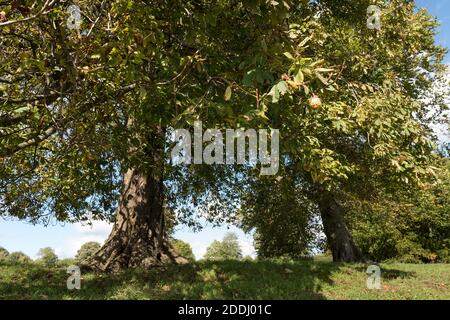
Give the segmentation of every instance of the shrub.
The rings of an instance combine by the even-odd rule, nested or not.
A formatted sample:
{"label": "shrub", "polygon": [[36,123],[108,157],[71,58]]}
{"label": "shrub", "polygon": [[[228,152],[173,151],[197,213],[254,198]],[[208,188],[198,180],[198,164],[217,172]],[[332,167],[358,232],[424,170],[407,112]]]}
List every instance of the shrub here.
{"label": "shrub", "polygon": [[15,264],[28,264],[33,262],[33,260],[28,256],[22,252],[14,252],[10,254],[9,253],[7,260],[9,262]]}
{"label": "shrub", "polygon": [[88,262],[101,247],[101,245],[97,242],[92,241],[86,243],[81,246],[77,253],[75,257],[75,262],[78,264],[84,264],[88,263]]}
{"label": "shrub", "polygon": [[446,263],[450,262],[450,160],[447,168],[442,168],[441,177],[441,182],[423,190],[411,192],[404,192],[395,196],[386,196],[377,202],[361,201],[352,201],[347,216],[354,240],[370,259],[379,261],[389,259],[410,263],[428,263],[439,262]]}
{"label": "shrub", "polygon": [[49,247],[44,247],[46,248],[41,248],[38,253],[38,258],[37,262],[44,265],[48,267],[57,265],[58,259],[58,258],[53,249]]}
{"label": "shrub", "polygon": [[5,248],[1,247],[0,248],[0,262],[6,261],[9,255],[9,253]]}
{"label": "shrub", "polygon": [[192,249],[189,243],[177,239],[173,239],[171,242],[173,246],[178,253],[185,258],[190,262],[194,262],[195,261],[195,257],[193,253]]}
{"label": "shrub", "polygon": [[242,259],[242,254],[240,246],[238,242],[238,237],[233,233],[227,233],[224,237],[222,241],[216,241],[218,240],[213,241],[211,245],[208,247],[204,257],[205,260],[238,260]]}
{"label": "shrub", "polygon": [[68,267],[74,265],[76,265],[77,264],[75,260],[76,259],[71,258],[67,258],[65,259],[59,260],[57,264],[59,265],[57,266]]}

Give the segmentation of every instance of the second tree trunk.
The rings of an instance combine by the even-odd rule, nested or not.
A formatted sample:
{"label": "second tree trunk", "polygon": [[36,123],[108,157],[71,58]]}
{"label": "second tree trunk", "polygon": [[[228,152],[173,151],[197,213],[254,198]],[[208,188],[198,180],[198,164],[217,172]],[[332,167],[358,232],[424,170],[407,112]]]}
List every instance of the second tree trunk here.
{"label": "second tree trunk", "polygon": [[332,252],[333,261],[338,262],[352,262],[363,261],[364,257],[359,249],[355,244],[345,222],[342,208],[332,196],[324,196],[319,201],[319,206],[325,234],[327,238],[328,245]]}

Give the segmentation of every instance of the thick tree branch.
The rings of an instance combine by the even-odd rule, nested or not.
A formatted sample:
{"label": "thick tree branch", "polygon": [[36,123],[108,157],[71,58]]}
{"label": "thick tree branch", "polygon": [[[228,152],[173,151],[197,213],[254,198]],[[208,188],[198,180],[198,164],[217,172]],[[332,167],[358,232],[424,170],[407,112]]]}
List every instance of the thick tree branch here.
{"label": "thick tree branch", "polygon": [[42,95],[36,96],[31,98],[23,99],[0,98],[0,102],[13,104],[17,104],[30,103],[38,101],[45,101],[49,104],[55,101],[60,95],[59,93],[55,93],[57,94]]}
{"label": "thick tree branch", "polygon": [[[44,132],[39,134],[33,138],[20,143],[14,146],[5,147],[0,150],[0,157],[9,157],[17,152],[29,147],[34,146],[45,140],[50,137],[58,131],[57,126],[53,125],[48,127]],[[86,103],[80,107],[81,113],[83,113],[90,110],[91,107],[104,102],[111,98],[116,99],[121,96],[133,90],[137,86],[134,84],[120,88],[111,95],[105,95],[98,97],[96,97],[92,100]],[[23,116],[18,117],[10,119],[4,118],[0,118],[0,127],[3,122],[9,120],[11,124],[15,122],[19,123]],[[58,121],[54,123],[61,123],[64,124],[71,122],[66,120],[61,120],[61,122]]]}
{"label": "thick tree branch", "polygon": [[19,144],[13,147],[5,148],[7,149],[0,150],[0,157],[4,157],[9,156],[15,153],[28,147],[33,146],[45,140],[58,131],[53,126],[48,128],[45,132],[33,138]]}
{"label": "thick tree branch", "polygon": [[12,20],[0,23],[0,27],[2,27],[20,23],[26,22],[34,19],[40,16],[40,15],[44,15],[50,12],[49,9],[47,12],[46,10],[54,4],[56,0],[47,0],[39,12],[31,16],[27,17],[23,19],[17,20]]}
{"label": "thick tree branch", "polygon": [[7,127],[18,124],[23,120],[26,118],[22,115],[18,116],[11,116],[10,114],[0,115],[0,128],[3,127]]}

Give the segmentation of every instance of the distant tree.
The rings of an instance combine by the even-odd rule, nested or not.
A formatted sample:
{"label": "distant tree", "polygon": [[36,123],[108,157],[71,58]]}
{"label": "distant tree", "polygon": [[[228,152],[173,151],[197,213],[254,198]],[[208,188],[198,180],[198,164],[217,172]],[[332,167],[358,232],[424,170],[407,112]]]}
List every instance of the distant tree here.
{"label": "distant tree", "polygon": [[58,261],[58,265],[64,267],[68,267],[74,265],[78,264],[77,263],[75,259],[71,258],[65,258],[67,259],[63,259]]}
{"label": "distant tree", "polygon": [[224,237],[222,241],[216,241],[218,240],[213,241],[211,245],[208,247],[204,257],[205,260],[238,260],[242,259],[242,252],[240,246],[238,242],[238,237],[234,233],[228,232]]}
{"label": "distant tree", "polygon": [[221,252],[222,246],[221,241],[215,240],[214,240],[207,249],[205,254],[203,258],[206,260],[221,260]]}
{"label": "distant tree", "polygon": [[18,264],[25,264],[32,263],[33,261],[31,258],[22,252],[13,252],[8,256],[7,260],[8,262]]}
{"label": "distant tree", "polygon": [[275,180],[278,192],[273,192],[273,185],[270,179],[258,179],[252,185],[253,192],[244,196],[241,208],[241,226],[246,232],[254,231],[254,246],[259,258],[265,258],[286,257],[295,258],[308,255],[318,248],[324,247],[322,221],[315,202],[308,199],[303,184],[296,183],[294,174],[285,168],[286,172],[280,181]]}
{"label": "distant tree", "polygon": [[363,201],[354,197],[350,199],[344,204],[349,213],[348,217],[349,227],[357,244],[370,259],[378,261],[389,259],[395,259],[403,262],[416,263],[423,262],[428,263],[433,262],[450,263],[450,159],[445,159],[441,165],[437,164],[439,181],[421,190],[402,190],[393,195],[385,194],[376,201]]}
{"label": "distant tree", "polygon": [[9,254],[9,253],[5,248],[1,247],[0,248],[0,262],[4,261],[8,258]]}
{"label": "distant tree", "polygon": [[178,239],[172,239],[171,243],[175,249],[182,257],[186,258],[189,262],[193,262],[195,261],[195,257],[193,253],[192,248],[189,243],[186,242]]}
{"label": "distant tree", "polygon": [[86,263],[90,258],[94,256],[94,255],[101,247],[100,243],[92,241],[84,244],[81,247],[77,252],[77,253],[75,257],[75,262],[78,263]]}
{"label": "distant tree", "polygon": [[45,265],[46,266],[55,266],[58,261],[58,257],[55,253],[53,248],[49,247],[44,247],[46,248],[41,248],[38,253],[38,257],[39,257],[37,261],[38,262]]}

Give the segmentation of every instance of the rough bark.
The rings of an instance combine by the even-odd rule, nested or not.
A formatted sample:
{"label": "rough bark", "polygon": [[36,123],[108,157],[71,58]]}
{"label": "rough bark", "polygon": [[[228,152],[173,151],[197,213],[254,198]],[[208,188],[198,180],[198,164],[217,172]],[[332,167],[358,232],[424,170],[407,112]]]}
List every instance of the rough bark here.
{"label": "rough bark", "polygon": [[99,271],[114,272],[127,268],[148,268],[166,263],[187,263],[186,259],[178,255],[169,242],[165,232],[163,204],[164,200],[162,148],[156,148],[148,152],[148,156],[152,157],[154,166],[145,171],[135,168],[128,169],[123,178],[123,185],[116,217],[112,232],[102,248],[96,254],[90,266]]}
{"label": "rough bark", "polygon": [[359,248],[355,244],[345,222],[343,210],[336,200],[331,196],[323,196],[319,201],[319,208],[327,241],[330,249],[331,249],[334,262],[353,262],[364,261],[364,257]]}

